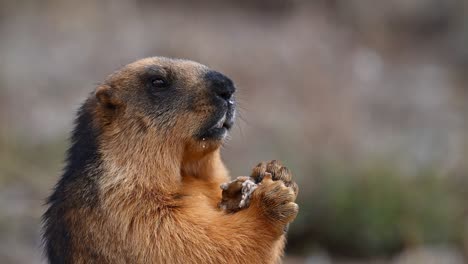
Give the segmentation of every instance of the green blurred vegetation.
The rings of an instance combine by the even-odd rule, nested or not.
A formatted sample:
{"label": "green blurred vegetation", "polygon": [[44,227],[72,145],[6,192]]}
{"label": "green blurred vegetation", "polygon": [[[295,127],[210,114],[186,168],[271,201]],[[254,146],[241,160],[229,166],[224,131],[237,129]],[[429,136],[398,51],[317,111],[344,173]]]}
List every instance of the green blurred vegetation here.
{"label": "green blurred vegetation", "polygon": [[359,257],[391,256],[404,249],[433,244],[449,244],[462,248],[464,241],[463,232],[466,219],[464,214],[466,198],[461,191],[464,187],[456,184],[452,178],[434,173],[434,169],[425,169],[411,175],[407,175],[389,164],[375,162],[361,167],[351,166],[346,167],[335,164],[321,167],[313,173],[314,177],[313,188],[302,192],[299,197],[300,211],[299,217],[291,229],[289,247],[294,252],[303,254],[314,248],[325,249],[334,256]]}

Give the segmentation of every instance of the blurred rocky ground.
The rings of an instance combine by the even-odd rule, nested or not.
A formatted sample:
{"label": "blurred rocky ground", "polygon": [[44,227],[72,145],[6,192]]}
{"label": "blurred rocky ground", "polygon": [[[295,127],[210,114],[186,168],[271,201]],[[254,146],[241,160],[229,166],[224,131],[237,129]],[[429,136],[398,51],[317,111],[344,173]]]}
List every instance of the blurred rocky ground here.
{"label": "blurred rocky ground", "polygon": [[39,230],[44,200],[60,173],[65,149],[74,114],[80,103],[105,76],[123,65],[139,58],[158,55],[193,59],[224,72],[237,82],[240,118],[224,151],[224,158],[233,175],[246,175],[259,160],[279,159],[292,169],[301,187],[299,218],[291,227],[287,263],[463,263],[468,250],[467,200],[468,108],[467,70],[468,66],[468,2],[461,0],[320,0],[164,1],[92,1],[8,1],[0,0],[0,258],[2,263],[42,263]]}

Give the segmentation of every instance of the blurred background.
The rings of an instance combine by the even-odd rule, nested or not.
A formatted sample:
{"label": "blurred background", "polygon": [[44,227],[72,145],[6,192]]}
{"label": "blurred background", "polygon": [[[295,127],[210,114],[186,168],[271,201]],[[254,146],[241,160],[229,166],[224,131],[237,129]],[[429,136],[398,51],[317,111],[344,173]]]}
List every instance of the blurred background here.
{"label": "blurred background", "polygon": [[301,188],[299,199],[300,214],[290,229],[286,263],[410,263],[468,263],[468,74],[468,2],[464,0],[284,0],[126,1],[50,1],[0,1],[0,263],[44,263],[40,246],[40,217],[45,208],[44,200],[59,177],[75,111],[95,86],[114,70],[139,58],[156,55],[192,59],[226,73],[238,84],[241,116],[224,151],[224,158],[233,175],[245,175],[260,160],[279,159],[292,169]]}

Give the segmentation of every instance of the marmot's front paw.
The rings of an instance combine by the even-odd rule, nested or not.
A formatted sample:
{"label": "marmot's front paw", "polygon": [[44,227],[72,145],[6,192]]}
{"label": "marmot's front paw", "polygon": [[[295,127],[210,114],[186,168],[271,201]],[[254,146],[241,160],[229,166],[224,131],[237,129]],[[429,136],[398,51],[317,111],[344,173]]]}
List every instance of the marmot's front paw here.
{"label": "marmot's front paw", "polygon": [[298,212],[298,205],[294,202],[296,198],[296,193],[293,187],[288,187],[282,180],[273,181],[271,173],[266,172],[264,175],[261,183],[253,194],[252,201],[252,206],[258,207],[263,213],[266,218],[273,224],[278,224],[278,230],[284,230],[287,224],[294,220]]}
{"label": "marmot's front paw", "polygon": [[252,177],[241,176],[230,182],[225,183],[220,186],[222,190],[222,197],[221,201],[218,205],[219,207],[229,213],[233,213],[238,211],[249,206],[251,197],[253,192],[257,187],[257,185]]}
{"label": "marmot's front paw", "polygon": [[253,170],[251,176],[257,183],[262,181],[266,173],[270,173],[273,181],[279,181],[279,180],[283,181],[286,187],[292,188],[296,197],[298,193],[298,187],[296,183],[292,179],[292,174],[287,167],[282,166],[281,162],[276,160],[272,160],[268,162],[262,162],[257,165]]}
{"label": "marmot's front paw", "polygon": [[281,182],[293,191],[294,197],[293,201],[295,200],[298,190],[297,184],[293,181],[291,172],[278,161],[273,160],[268,162],[263,162],[259,164],[254,168],[250,177],[243,176],[239,177],[232,181],[221,185],[222,193],[222,199],[219,205],[219,207],[229,213],[233,213],[249,206],[252,195],[256,188],[263,183],[263,180],[266,175],[270,175],[271,180]]}

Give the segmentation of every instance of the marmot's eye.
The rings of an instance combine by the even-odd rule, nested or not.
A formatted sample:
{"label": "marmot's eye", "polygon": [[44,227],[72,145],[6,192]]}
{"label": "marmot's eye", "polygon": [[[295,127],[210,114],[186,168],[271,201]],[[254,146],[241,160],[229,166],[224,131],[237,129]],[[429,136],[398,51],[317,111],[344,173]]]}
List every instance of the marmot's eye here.
{"label": "marmot's eye", "polygon": [[167,83],[165,79],[161,78],[156,78],[151,81],[153,86],[160,88],[166,87],[167,85]]}

